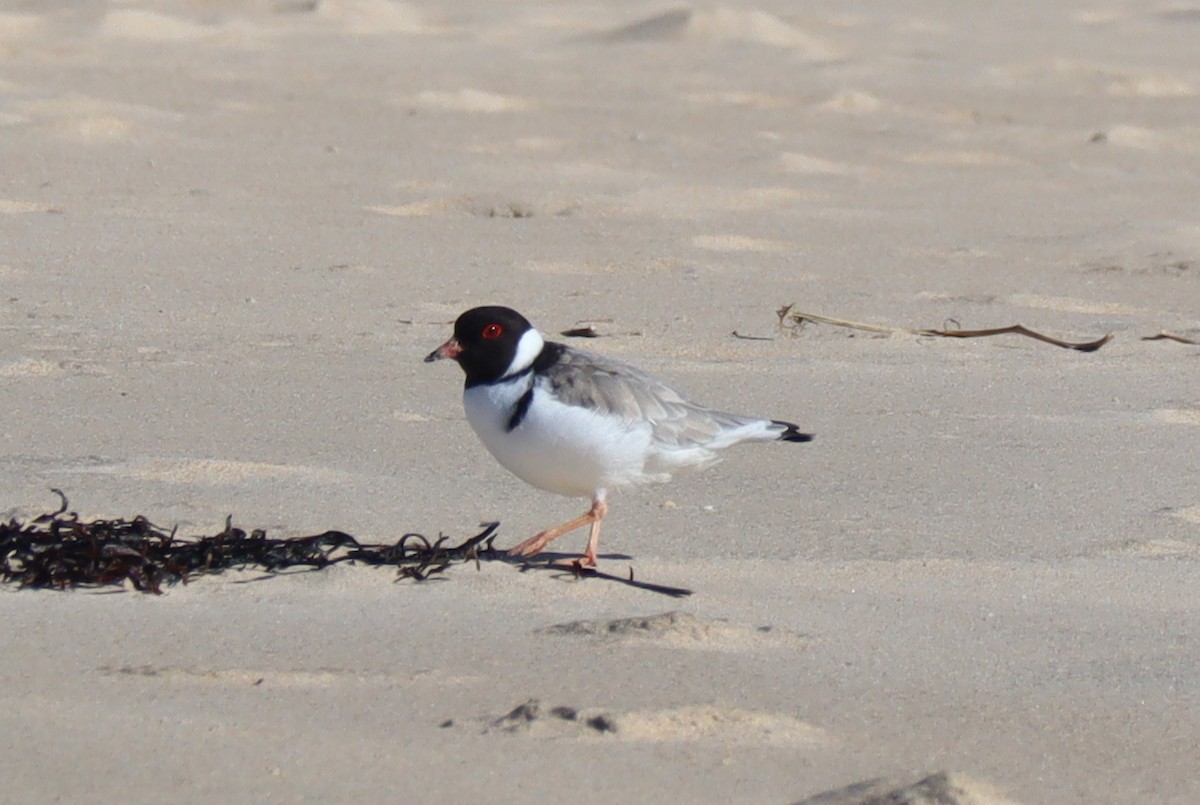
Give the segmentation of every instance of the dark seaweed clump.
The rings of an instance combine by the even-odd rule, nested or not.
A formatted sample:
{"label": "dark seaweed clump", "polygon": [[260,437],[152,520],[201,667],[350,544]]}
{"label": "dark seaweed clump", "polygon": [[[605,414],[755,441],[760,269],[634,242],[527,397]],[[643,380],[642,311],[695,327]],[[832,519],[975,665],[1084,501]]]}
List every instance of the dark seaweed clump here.
{"label": "dark seaweed clump", "polygon": [[312,536],[271,538],[262,530],[244,531],[227,519],[224,530],[215,535],[183,537],[159,527],[141,515],[128,519],[82,521],[76,512],[68,512],[67,497],[59,490],[53,490],[61,499],[61,508],[23,523],[15,519],[0,524],[0,581],[25,587],[61,589],[129,584],[138,591],[161,594],[163,584],[186,583],[193,577],[233,568],[261,570],[270,573],[295,567],[319,569],[343,562],[397,566],[399,578],[422,580],[443,572],[453,564],[483,559],[498,551],[491,546],[499,523],[486,523],[482,532],[455,546],[447,546],[444,535],[433,541],[417,533],[407,533],[394,544],[364,544],[345,532],[329,531]]}

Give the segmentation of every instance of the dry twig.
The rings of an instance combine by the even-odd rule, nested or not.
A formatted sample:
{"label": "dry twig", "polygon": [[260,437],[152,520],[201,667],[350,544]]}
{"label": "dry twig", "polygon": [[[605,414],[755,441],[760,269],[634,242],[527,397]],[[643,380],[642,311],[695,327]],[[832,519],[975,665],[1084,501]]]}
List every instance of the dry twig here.
{"label": "dry twig", "polygon": [[1200,339],[1191,338],[1161,330],[1158,334],[1151,336],[1145,336],[1140,339],[1144,341],[1167,340],[1174,341],[1180,343],[1190,345],[1200,345]]}
{"label": "dry twig", "polygon": [[1006,334],[1018,334],[1060,347],[1085,352],[1096,351],[1111,340],[1111,332],[1091,342],[1069,342],[1031,330],[1019,324],[998,328],[968,330],[953,328],[909,328],[880,325],[835,318],[809,313],[792,311],[793,305],[788,304],[777,311],[781,327],[789,328],[788,319],[792,322],[791,328],[799,328],[807,322],[821,323],[868,332],[888,334],[902,333],[923,336],[933,336],[955,338],[968,338],[985,337]]}

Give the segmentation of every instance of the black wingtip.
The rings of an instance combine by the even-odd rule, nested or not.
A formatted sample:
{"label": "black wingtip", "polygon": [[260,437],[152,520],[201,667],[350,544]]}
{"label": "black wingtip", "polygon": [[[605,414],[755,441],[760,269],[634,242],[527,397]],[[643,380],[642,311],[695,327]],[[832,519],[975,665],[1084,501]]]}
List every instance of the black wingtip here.
{"label": "black wingtip", "polygon": [[782,441],[800,443],[813,441],[815,435],[800,432],[797,425],[782,421],[773,421],[773,424],[786,428],[778,438]]}

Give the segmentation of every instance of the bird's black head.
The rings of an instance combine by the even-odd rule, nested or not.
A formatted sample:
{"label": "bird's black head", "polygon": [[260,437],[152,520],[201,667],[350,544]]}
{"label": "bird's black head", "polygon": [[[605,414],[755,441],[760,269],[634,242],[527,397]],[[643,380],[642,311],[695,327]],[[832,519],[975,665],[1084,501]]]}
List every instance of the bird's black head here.
{"label": "bird's black head", "polygon": [[459,316],[455,323],[453,337],[425,358],[426,362],[449,358],[457,361],[464,371],[467,386],[492,382],[528,368],[541,351],[544,343],[540,335],[527,319],[513,309],[500,306],[484,306],[470,309]]}

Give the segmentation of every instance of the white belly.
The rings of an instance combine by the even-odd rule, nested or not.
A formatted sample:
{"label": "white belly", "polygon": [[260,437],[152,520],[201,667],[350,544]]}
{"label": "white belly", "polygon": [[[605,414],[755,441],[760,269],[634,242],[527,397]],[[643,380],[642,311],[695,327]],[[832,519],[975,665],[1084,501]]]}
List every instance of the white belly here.
{"label": "white belly", "polygon": [[540,389],[535,389],[533,401],[520,425],[512,431],[505,430],[514,407],[532,380],[527,376],[506,383],[476,386],[464,391],[464,406],[468,421],[486,447],[503,466],[527,483],[545,490],[568,496],[590,497],[601,491],[628,484],[668,480],[667,474],[646,474],[645,465],[651,430],[646,423],[625,424],[589,410],[561,403]]}

